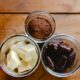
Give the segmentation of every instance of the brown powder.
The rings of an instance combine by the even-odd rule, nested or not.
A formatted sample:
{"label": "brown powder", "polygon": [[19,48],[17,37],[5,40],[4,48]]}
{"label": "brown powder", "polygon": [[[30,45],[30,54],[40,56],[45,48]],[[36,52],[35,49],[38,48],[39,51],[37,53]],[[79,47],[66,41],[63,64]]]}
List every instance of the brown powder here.
{"label": "brown powder", "polygon": [[52,32],[52,26],[50,22],[48,20],[38,16],[36,17],[29,22],[28,27],[28,31],[31,36],[38,39],[46,39]]}

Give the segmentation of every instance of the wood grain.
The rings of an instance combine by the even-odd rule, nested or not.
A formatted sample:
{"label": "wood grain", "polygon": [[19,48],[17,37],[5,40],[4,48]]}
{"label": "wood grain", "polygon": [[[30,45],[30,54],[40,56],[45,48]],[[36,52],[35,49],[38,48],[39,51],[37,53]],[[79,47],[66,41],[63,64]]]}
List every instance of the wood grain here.
{"label": "wood grain", "polygon": [[[24,34],[25,32],[24,27],[24,23],[27,16],[27,14],[22,15],[20,14],[0,14],[0,43],[6,38],[9,36],[16,34]],[[51,16],[53,16],[56,22],[56,29],[55,33],[57,34],[59,33],[68,34],[74,36],[80,43],[80,14],[74,14],[76,15],[71,14],[73,15],[67,14],[62,14],[64,15],[60,14],[62,15],[58,14],[54,14]],[[80,70],[76,71],[72,76],[65,78],[57,78],[47,73],[43,67],[41,63],[40,63],[39,67],[37,69],[34,73],[29,76],[22,78],[14,78],[10,76],[9,76],[3,71],[2,70],[1,68],[0,70],[0,80],[80,80]]]}
{"label": "wood grain", "polygon": [[0,0],[0,12],[30,12],[36,10],[43,10],[51,12],[66,12],[71,13],[71,12],[75,13],[80,12],[80,0]]}

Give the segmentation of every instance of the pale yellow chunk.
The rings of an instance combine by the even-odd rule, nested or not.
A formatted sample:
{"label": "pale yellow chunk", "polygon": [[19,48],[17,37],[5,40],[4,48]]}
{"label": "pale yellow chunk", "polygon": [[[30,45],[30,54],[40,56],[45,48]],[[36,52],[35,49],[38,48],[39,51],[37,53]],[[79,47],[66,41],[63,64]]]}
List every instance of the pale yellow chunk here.
{"label": "pale yellow chunk", "polygon": [[37,60],[38,58],[35,46],[31,44],[28,44],[18,50],[18,53],[19,55],[23,60],[28,62],[29,61],[33,59]]}
{"label": "pale yellow chunk", "polygon": [[29,54],[33,57],[32,58],[36,59],[37,61],[38,57],[36,50],[36,47],[34,45],[30,44],[29,44],[25,46],[24,45],[23,50],[24,50]]}
{"label": "pale yellow chunk", "polygon": [[35,46],[32,44],[26,44],[28,45],[24,46],[24,50],[26,50],[28,52],[36,51]]}
{"label": "pale yellow chunk", "polygon": [[8,53],[7,58],[7,66],[12,70],[13,70],[18,67],[21,63],[21,62],[17,54],[18,53],[16,53],[12,50]]}
{"label": "pale yellow chunk", "polygon": [[[35,65],[38,59],[38,55],[37,56],[36,47],[33,45],[32,44],[25,44],[24,42],[18,42],[18,43],[16,43],[16,44],[12,45],[10,49],[13,51],[9,53],[12,53],[13,52],[14,53],[16,52],[16,54],[15,55],[9,54],[8,58],[9,57],[9,60],[6,61],[8,62],[8,66],[9,66],[9,68],[11,68],[13,71],[15,68],[18,68],[18,72],[21,72],[32,69]],[[23,59],[20,61],[19,58]],[[13,52],[14,50],[15,52]],[[10,59],[11,59],[11,60]],[[15,60],[14,60],[15,59]],[[9,60],[10,60],[10,61]],[[17,62],[16,62],[17,61]],[[14,62],[14,63],[13,63]],[[12,63],[12,64],[11,63]]]}
{"label": "pale yellow chunk", "polygon": [[21,64],[18,68],[18,72],[20,72],[18,73],[23,72],[27,70],[31,70],[32,68],[32,66],[28,63],[24,61],[21,61]]}
{"label": "pale yellow chunk", "polygon": [[20,58],[25,61],[28,62],[32,60],[32,58],[31,54],[22,49],[20,49],[17,51]]}
{"label": "pale yellow chunk", "polygon": [[25,41],[21,42],[18,42],[10,47],[10,49],[15,51],[17,54],[18,49],[23,48],[26,44],[23,42]]}

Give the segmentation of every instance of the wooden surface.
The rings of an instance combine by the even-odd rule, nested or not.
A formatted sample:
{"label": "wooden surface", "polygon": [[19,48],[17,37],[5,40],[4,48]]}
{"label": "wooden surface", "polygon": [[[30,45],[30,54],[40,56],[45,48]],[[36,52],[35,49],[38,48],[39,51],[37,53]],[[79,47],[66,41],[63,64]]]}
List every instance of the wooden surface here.
{"label": "wooden surface", "polygon": [[30,12],[36,10],[45,10],[51,12],[68,12],[69,13],[74,12],[78,13],[76,12],[80,12],[80,0],[0,0],[0,12]]}
{"label": "wooden surface", "polygon": [[[0,42],[1,42],[6,38],[9,36],[16,34],[24,34],[25,30],[24,29],[24,22],[27,16],[27,14],[0,14]],[[60,14],[62,15],[58,14],[54,14],[51,16],[53,16],[56,22],[56,32],[54,33],[61,33],[68,34],[74,36],[80,43],[80,14]],[[43,67],[42,64],[40,64],[36,71],[34,73],[27,77],[21,78],[14,78],[10,76],[9,76],[0,69],[0,80],[80,80],[80,70],[76,71],[72,76],[65,78],[57,78],[47,73]]]}

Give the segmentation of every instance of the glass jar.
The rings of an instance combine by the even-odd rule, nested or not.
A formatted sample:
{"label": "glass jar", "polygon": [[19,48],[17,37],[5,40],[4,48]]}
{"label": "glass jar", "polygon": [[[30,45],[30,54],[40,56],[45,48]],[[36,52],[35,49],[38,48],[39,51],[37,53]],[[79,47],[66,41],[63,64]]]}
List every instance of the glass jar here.
{"label": "glass jar", "polygon": [[[73,37],[69,35],[61,34],[57,34],[59,35],[55,35],[44,44],[41,52],[41,60],[43,65],[47,72],[55,76],[60,77],[66,77],[72,75],[75,71],[79,69],[80,65],[80,45],[77,40]],[[61,40],[61,45],[63,40],[65,43],[65,45],[70,46],[72,49],[73,47],[73,49],[75,53],[75,58],[74,62],[72,66],[66,70],[62,72],[59,72],[55,71],[55,68],[56,64],[62,59],[60,57],[60,60],[58,56],[58,58],[56,57],[55,57],[53,58],[52,56],[53,60],[54,60],[54,58],[58,59],[57,60],[56,62],[52,63],[51,57],[50,59],[51,56],[49,55],[55,54],[54,55],[57,53],[54,54],[54,52],[50,51],[52,50],[48,48],[48,51],[46,50],[49,45],[52,45],[50,44],[51,42],[53,46],[55,44],[55,47],[57,51],[58,49],[57,50],[58,46],[57,47],[56,43],[60,42]],[[49,56],[48,59],[49,57],[49,64],[48,63],[47,65],[48,61],[46,63],[47,58],[46,59],[46,55]],[[50,68],[49,65],[52,67],[54,68],[54,69]],[[64,52],[64,56],[66,54],[64,50],[63,54]],[[66,60],[68,60],[69,57],[68,56]],[[59,54],[60,54],[60,50],[58,53]],[[62,67],[64,67],[63,65]],[[63,61],[64,63],[64,60]]]}
{"label": "glass jar", "polygon": [[[40,54],[40,50],[37,44],[38,43],[36,43],[32,40],[26,36],[24,35],[16,35],[12,36],[8,38],[4,41],[3,42],[1,45],[0,52],[0,61],[1,67],[4,71],[5,72],[9,75],[13,76],[14,77],[22,77],[27,76],[31,74],[36,70],[39,65],[40,61],[40,56],[41,58]],[[31,70],[22,72],[21,73],[17,73],[13,71],[6,66],[7,62],[6,64],[6,54],[5,54],[9,47],[15,43],[17,43],[19,41],[25,41],[23,40],[28,41],[35,46],[36,50],[36,53],[38,57],[37,61],[35,65]],[[17,48],[17,47],[16,46],[16,48]]]}
{"label": "glass jar", "polygon": [[[35,11],[33,12],[26,18],[25,23],[25,31],[26,35],[38,43],[41,43],[46,42],[50,37],[51,39],[51,37],[55,31],[55,27],[56,27],[54,18],[48,13],[44,11]],[[30,27],[30,28],[29,29],[29,27]]]}

